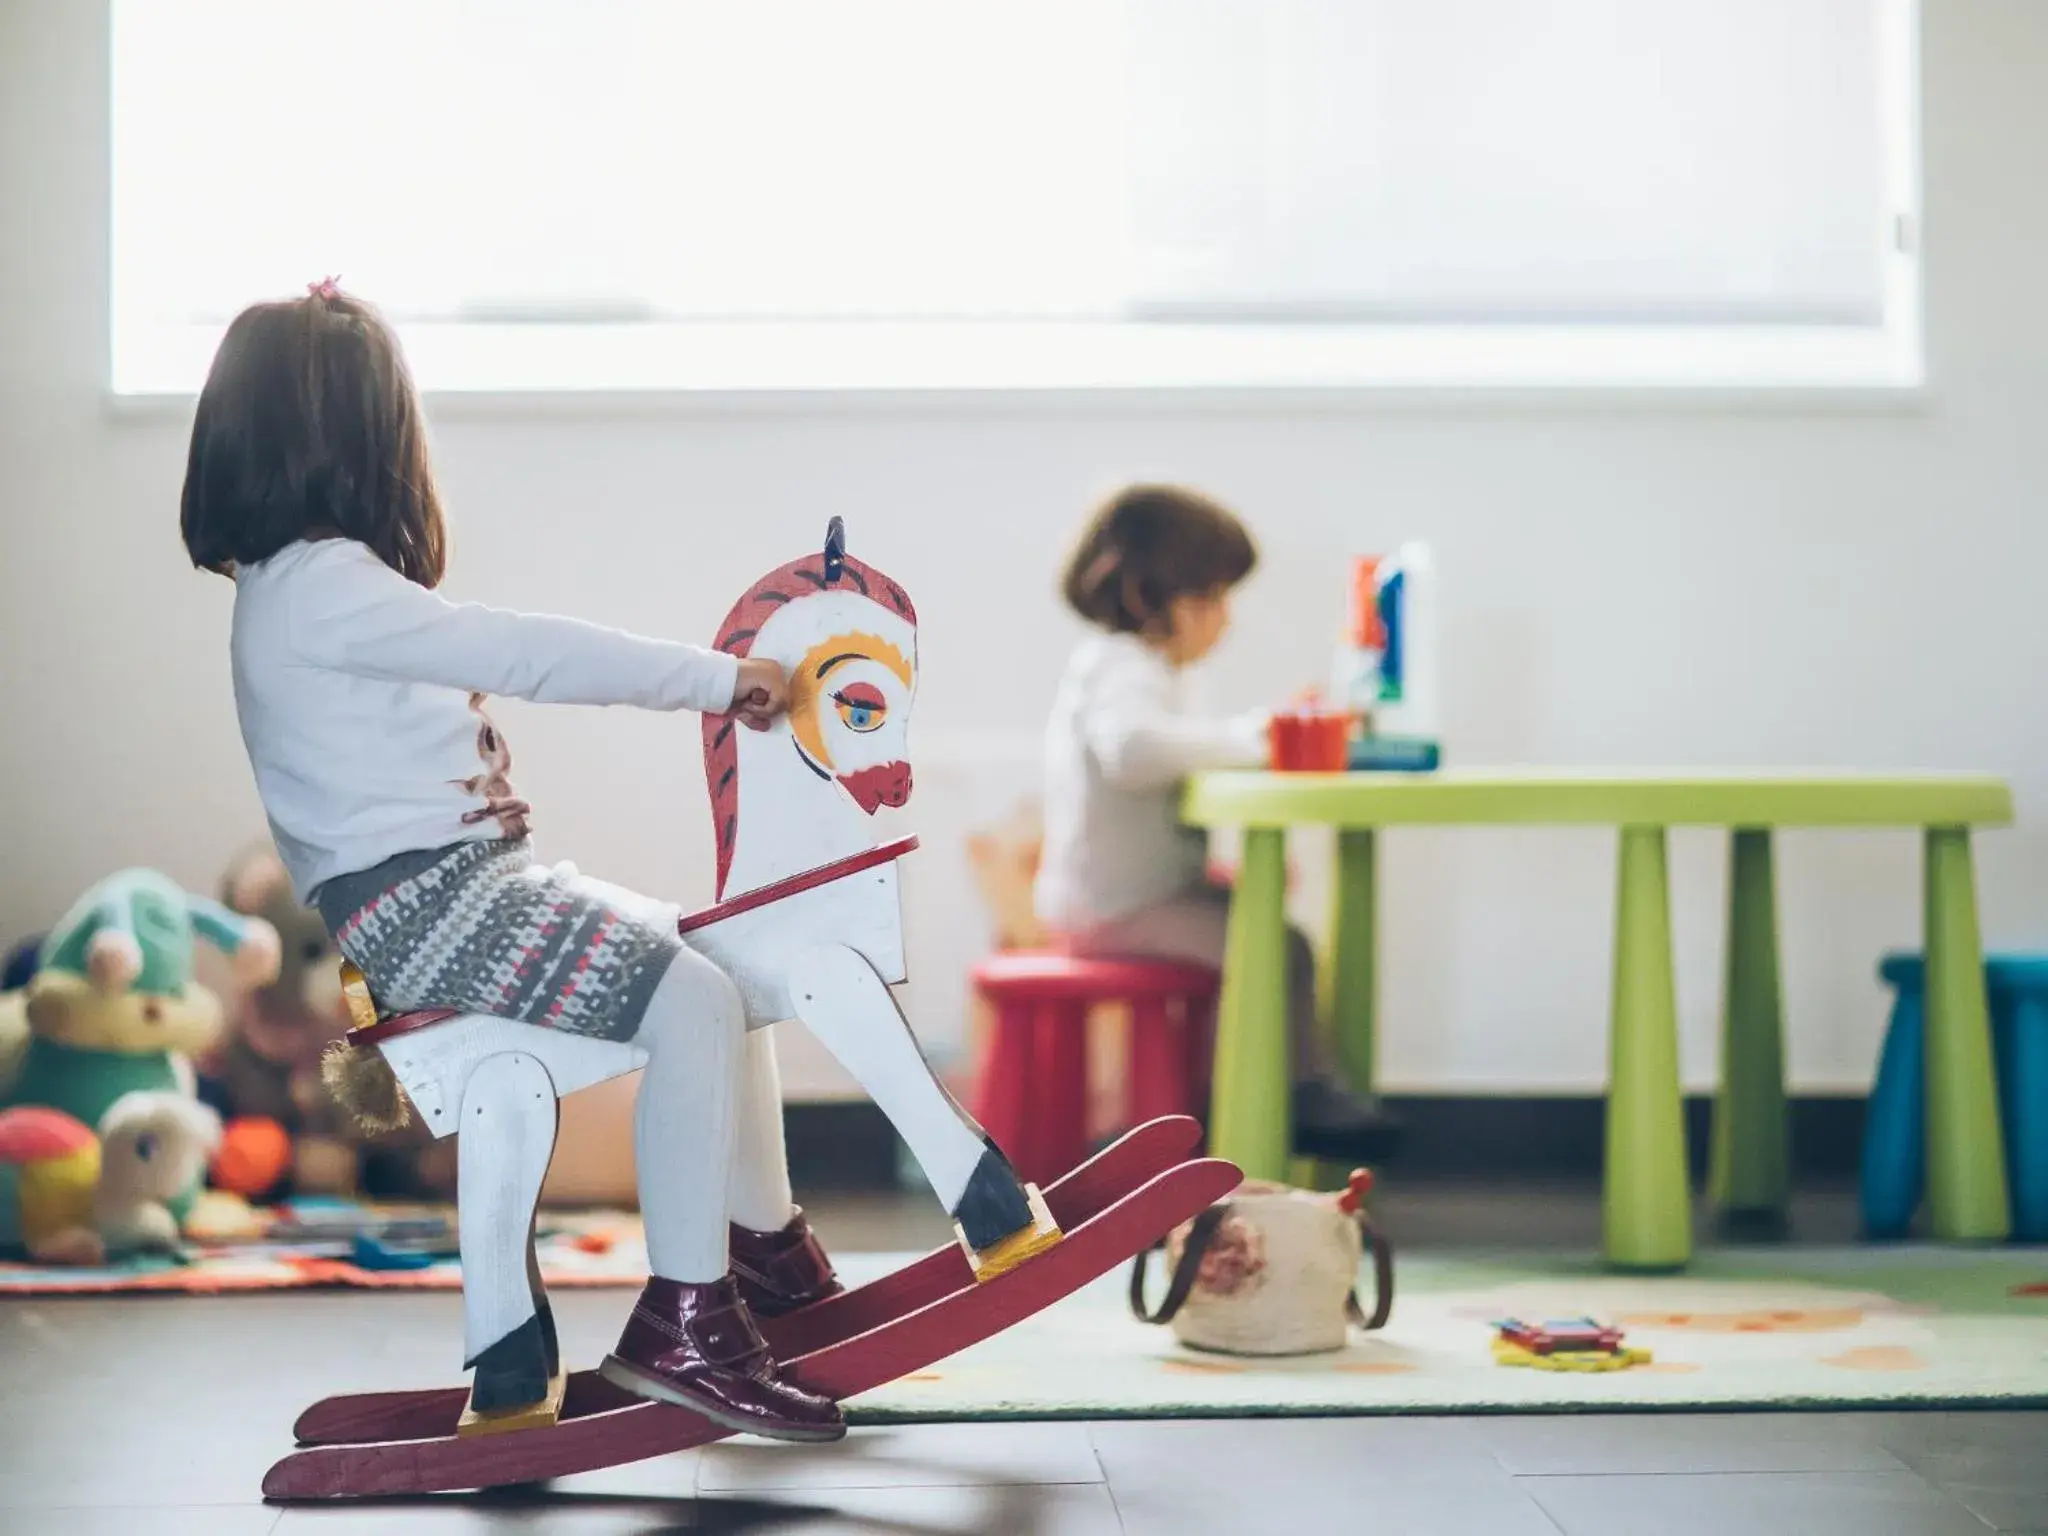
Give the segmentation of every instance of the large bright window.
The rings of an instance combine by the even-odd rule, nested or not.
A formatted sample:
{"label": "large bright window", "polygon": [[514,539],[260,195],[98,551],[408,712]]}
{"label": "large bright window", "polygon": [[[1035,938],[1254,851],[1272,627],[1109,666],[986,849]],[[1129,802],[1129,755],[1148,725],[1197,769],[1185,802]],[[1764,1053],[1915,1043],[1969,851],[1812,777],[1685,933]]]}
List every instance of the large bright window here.
{"label": "large bright window", "polygon": [[243,304],[333,273],[396,317],[428,387],[488,391],[1447,385],[1899,386],[1918,382],[1914,10],[1908,0],[688,0],[113,0],[113,377],[123,393],[194,389],[222,325]]}

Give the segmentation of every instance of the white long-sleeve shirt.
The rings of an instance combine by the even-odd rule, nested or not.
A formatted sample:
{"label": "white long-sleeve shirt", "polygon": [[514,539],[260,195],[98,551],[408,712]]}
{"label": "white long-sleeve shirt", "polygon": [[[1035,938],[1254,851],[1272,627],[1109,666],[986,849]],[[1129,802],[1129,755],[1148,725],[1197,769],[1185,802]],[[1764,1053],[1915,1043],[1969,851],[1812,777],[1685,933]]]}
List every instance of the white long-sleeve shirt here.
{"label": "white long-sleeve shirt", "polygon": [[1222,720],[1198,714],[1186,675],[1135,635],[1112,633],[1093,636],[1076,648],[1062,681],[1046,732],[1044,841],[1034,897],[1039,919],[1054,929],[1079,932],[1184,894],[1204,883],[1207,838],[1181,822],[1178,809],[1180,780],[1198,769],[1259,765],[1264,759],[1267,716],[1262,712]]}
{"label": "white long-sleeve shirt", "polygon": [[326,880],[372,867],[400,853],[440,848],[461,841],[523,834],[527,808],[510,787],[510,752],[482,709],[492,694],[549,702],[722,712],[734,699],[737,659],[682,643],[645,638],[576,620],[453,603],[397,574],[360,542],[334,539],[292,544],[267,560],[238,569],[231,641],[233,684],[241,730],[276,844],[302,901]]}

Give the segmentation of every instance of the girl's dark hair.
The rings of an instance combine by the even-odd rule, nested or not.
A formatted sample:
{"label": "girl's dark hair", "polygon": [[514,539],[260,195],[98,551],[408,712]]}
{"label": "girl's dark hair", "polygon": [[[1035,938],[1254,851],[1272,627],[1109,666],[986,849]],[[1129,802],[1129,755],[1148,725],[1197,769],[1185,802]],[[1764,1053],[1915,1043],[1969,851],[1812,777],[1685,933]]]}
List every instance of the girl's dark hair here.
{"label": "girl's dark hair", "polygon": [[1163,617],[1173,598],[1235,585],[1249,575],[1257,563],[1256,543],[1239,519],[1220,503],[1195,491],[1170,485],[1138,484],[1115,493],[1094,512],[1067,563],[1061,588],[1068,605],[1084,619],[1114,631],[1144,633]]}
{"label": "girl's dark hair", "polygon": [[437,586],[445,567],[448,536],[432,473],[421,406],[396,337],[376,309],[327,283],[299,299],[256,304],[236,316],[220,344],[198,402],[181,501],[181,534],[194,566],[223,573],[263,560],[300,539],[338,537],[360,541],[400,574],[425,587]]}

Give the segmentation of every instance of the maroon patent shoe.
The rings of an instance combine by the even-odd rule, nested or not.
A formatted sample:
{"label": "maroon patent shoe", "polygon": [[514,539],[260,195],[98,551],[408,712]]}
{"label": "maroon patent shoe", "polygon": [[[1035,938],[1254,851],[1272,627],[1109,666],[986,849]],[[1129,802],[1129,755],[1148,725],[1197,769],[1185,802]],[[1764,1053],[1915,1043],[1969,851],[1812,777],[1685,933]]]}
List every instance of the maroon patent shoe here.
{"label": "maroon patent shoe", "polygon": [[615,1349],[599,1367],[603,1377],[624,1390],[691,1409],[725,1429],[785,1441],[814,1442],[839,1440],[845,1433],[844,1416],[836,1403],[779,1379],[775,1362],[732,1278],[697,1285],[654,1277],[648,1280]]}
{"label": "maroon patent shoe", "polygon": [[729,1230],[730,1273],[737,1283],[739,1294],[756,1317],[781,1317],[843,1292],[830,1260],[799,1207],[786,1225],[775,1232],[760,1232],[732,1223]]}

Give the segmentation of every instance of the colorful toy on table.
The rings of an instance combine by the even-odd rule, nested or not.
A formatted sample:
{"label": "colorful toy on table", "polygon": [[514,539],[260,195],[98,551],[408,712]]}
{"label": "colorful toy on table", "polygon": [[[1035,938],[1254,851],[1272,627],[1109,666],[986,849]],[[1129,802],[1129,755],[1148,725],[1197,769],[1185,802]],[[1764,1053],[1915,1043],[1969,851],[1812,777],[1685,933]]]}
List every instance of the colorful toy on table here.
{"label": "colorful toy on table", "polygon": [[1269,768],[1282,772],[1338,772],[1346,769],[1354,718],[1348,710],[1327,707],[1316,697],[1310,694],[1273,713],[1268,726]]}
{"label": "colorful toy on table", "polygon": [[219,998],[192,977],[195,937],[204,938],[230,956],[242,976],[255,984],[277,973],[278,937],[269,924],[186,892],[160,873],[137,869],[111,876],[87,892],[62,919],[40,949],[35,973],[24,990],[0,999],[0,1108],[29,1103],[62,1110],[86,1126],[98,1126],[117,1099],[136,1091],[192,1093],[192,1059],[215,1045],[224,1024]]}
{"label": "colorful toy on table", "polygon": [[1513,1318],[1498,1321],[1491,1351],[1498,1364],[1561,1371],[1608,1371],[1651,1362],[1650,1351],[1625,1345],[1622,1330],[1587,1317],[1535,1323]]}
{"label": "colorful toy on table", "polygon": [[1354,770],[1428,772],[1440,766],[1437,641],[1433,566],[1426,545],[1408,543],[1392,556],[1363,555],[1354,558],[1347,634],[1337,653],[1332,680],[1332,698],[1360,724],[1360,732],[1350,745],[1347,765]]}

